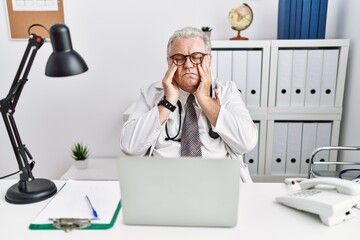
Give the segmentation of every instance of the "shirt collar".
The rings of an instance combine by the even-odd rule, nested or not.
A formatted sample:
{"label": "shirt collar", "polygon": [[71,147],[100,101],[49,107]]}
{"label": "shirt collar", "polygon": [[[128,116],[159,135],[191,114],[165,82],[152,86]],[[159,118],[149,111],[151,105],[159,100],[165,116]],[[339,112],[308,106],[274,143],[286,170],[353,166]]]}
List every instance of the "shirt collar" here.
{"label": "shirt collar", "polygon": [[[187,99],[190,94],[190,93],[187,92],[181,89],[180,88],[180,92],[179,99],[183,107],[184,106],[185,106]],[[196,106],[200,107],[199,106],[199,105],[195,96],[195,100]]]}

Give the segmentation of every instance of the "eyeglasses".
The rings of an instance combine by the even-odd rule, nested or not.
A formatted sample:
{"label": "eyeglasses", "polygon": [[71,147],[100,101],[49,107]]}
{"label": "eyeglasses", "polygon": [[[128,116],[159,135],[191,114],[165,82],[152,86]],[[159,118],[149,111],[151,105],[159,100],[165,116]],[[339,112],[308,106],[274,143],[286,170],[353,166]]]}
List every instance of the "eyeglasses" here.
{"label": "eyeglasses", "polygon": [[175,65],[180,66],[182,66],[186,61],[189,56],[190,60],[192,63],[197,65],[202,63],[204,56],[209,55],[204,53],[199,52],[195,52],[189,55],[177,54],[175,54],[169,57],[173,60],[173,61]]}

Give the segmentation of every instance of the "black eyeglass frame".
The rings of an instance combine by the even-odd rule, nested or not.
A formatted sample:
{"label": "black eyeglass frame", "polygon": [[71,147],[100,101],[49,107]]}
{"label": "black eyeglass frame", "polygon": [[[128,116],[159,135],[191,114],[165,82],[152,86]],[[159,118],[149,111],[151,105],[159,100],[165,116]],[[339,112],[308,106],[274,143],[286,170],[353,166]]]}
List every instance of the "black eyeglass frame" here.
{"label": "black eyeglass frame", "polygon": [[[205,56],[210,55],[210,54],[199,52],[195,52],[193,53],[188,55],[180,54],[175,54],[169,57],[171,59],[172,59],[175,65],[180,66],[184,65],[188,57],[192,63],[196,65],[197,65],[201,64]],[[193,59],[194,54],[200,54],[203,56],[200,58],[200,62],[195,62]],[[182,58],[182,60],[175,60],[174,57],[176,56],[181,56]],[[181,64],[176,63],[179,61],[183,61],[183,63]]]}

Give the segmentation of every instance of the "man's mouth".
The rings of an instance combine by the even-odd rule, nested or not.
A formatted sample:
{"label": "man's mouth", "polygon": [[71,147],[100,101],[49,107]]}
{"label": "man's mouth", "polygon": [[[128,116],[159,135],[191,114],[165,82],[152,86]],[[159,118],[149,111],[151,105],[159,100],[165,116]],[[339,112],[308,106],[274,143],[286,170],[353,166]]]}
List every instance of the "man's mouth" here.
{"label": "man's mouth", "polygon": [[184,73],[183,76],[188,75],[192,75],[197,76],[197,74],[190,72],[186,73]]}

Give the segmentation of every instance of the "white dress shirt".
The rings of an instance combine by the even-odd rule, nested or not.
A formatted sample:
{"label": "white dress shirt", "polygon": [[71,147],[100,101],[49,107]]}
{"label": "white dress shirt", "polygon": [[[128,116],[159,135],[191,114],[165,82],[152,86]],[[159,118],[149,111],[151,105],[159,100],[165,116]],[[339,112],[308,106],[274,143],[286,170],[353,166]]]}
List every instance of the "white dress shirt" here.
{"label": "white dress shirt", "polygon": [[[166,122],[161,125],[159,120],[158,105],[159,101],[163,98],[164,94],[161,82],[157,82],[141,90],[141,94],[140,98],[137,102],[134,112],[130,114],[129,119],[125,122],[121,132],[120,141],[121,150],[128,155],[143,156],[150,153],[151,156],[172,157],[179,157],[181,144],[180,141],[165,140],[169,137],[174,137],[180,131],[177,139],[181,139],[181,131],[182,125],[185,115],[184,107],[189,93],[180,90],[180,95],[181,109],[177,106],[176,110],[170,114]],[[213,98],[215,101],[215,90],[217,93],[221,107],[217,121],[216,126],[212,126],[197,103],[195,103],[195,109],[198,119],[200,139],[202,144],[202,158],[228,158],[233,157],[242,158],[242,154],[248,152],[254,148],[257,143],[258,137],[258,131],[246,108],[239,92],[235,84],[229,80],[225,82],[218,82],[213,90]],[[209,135],[210,128],[221,136],[216,139],[212,139]],[[181,120],[180,119],[179,110],[181,110]]]}

